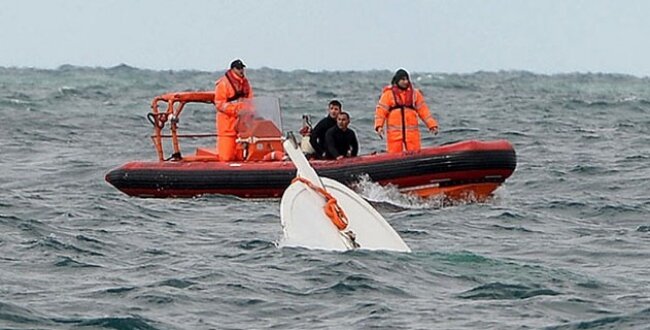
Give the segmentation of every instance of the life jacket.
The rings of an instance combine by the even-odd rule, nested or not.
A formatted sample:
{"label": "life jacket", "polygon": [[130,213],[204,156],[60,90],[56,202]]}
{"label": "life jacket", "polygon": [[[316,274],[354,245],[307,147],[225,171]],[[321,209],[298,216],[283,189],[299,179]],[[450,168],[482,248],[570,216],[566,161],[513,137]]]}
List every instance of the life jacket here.
{"label": "life jacket", "polygon": [[[386,126],[386,132],[387,150],[390,152],[400,152],[404,150],[420,150],[420,138],[418,124],[418,117],[423,120],[428,128],[437,127],[437,122],[432,118],[421,93],[410,84],[406,90],[399,89],[399,87],[392,85],[386,86],[383,90],[376,108],[375,119],[375,128]],[[392,111],[398,109],[400,111]]]}
{"label": "life jacket", "polygon": [[247,98],[250,93],[250,85],[246,77],[236,77],[232,70],[228,70],[225,74],[225,76],[233,88],[235,92],[234,96],[227,99],[227,102],[231,102],[239,99],[240,98]]}
{"label": "life jacket", "polygon": [[403,90],[396,85],[389,86],[385,87],[385,90],[390,89],[392,92],[395,104],[389,108],[389,112],[393,110],[398,109],[408,108],[415,109],[414,96],[415,92],[410,82],[408,87],[405,94],[404,94],[406,99],[404,101],[400,96]]}
{"label": "life jacket", "polygon": [[[406,90],[401,89],[398,85],[387,86],[385,91],[389,89],[391,90],[395,104],[389,108],[389,112],[397,109],[401,109],[401,123],[400,127],[402,135],[402,143],[405,151],[407,147],[406,133],[407,125],[404,112],[406,108],[415,109],[414,98],[414,90],[410,82]],[[404,101],[400,96],[404,90],[406,92],[402,94],[406,97]],[[417,125],[417,122],[414,124]]]}

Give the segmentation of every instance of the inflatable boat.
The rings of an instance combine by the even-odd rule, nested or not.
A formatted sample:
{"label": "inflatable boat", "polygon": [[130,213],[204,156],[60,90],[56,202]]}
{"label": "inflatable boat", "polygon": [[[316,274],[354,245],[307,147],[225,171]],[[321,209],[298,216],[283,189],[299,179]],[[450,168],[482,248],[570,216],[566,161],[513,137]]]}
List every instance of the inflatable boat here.
{"label": "inflatable boat", "polygon": [[[232,195],[244,198],[279,198],[296,176],[296,169],[291,161],[282,159],[282,143],[283,137],[278,99],[258,96],[240,115],[238,143],[238,161],[220,162],[215,148],[198,148],[191,154],[186,155],[181,152],[179,139],[215,136],[214,134],[179,134],[178,129],[180,115],[188,102],[212,103],[214,94],[210,92],[184,92],[165,94],[154,99],[151,113],[147,116],[155,128],[152,137],[159,159],[155,161],[132,161],[112,170],[105,177],[106,181],[128,195],[140,197],[189,197],[210,194]],[[379,153],[338,160],[311,160],[311,164],[319,176],[328,177],[351,186],[364,177],[382,185],[393,185],[403,192],[416,194],[423,197],[443,194],[447,198],[453,199],[470,198],[483,201],[512,174],[516,166],[516,156],[513,146],[506,140],[481,141],[469,140],[398,154]],[[166,158],[163,149],[163,139],[170,139],[174,151]],[[167,104],[167,111],[160,111],[160,103]],[[170,134],[165,134],[162,130],[169,125]]]}

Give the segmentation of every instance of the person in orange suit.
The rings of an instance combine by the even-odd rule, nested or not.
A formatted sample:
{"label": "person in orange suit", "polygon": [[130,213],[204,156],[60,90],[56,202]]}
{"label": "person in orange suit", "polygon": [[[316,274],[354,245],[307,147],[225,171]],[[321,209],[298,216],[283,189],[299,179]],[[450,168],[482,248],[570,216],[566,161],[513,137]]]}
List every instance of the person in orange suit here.
{"label": "person in orange suit", "polygon": [[217,133],[217,147],[220,161],[242,160],[242,155],[237,155],[237,147],[236,143],[237,133],[237,124],[239,111],[243,109],[247,100],[251,99],[253,95],[252,89],[245,75],[245,65],[241,60],[237,59],[231,63],[230,68],[215,84],[215,97],[214,101],[217,113],[216,119]]}
{"label": "person in orange suit", "polygon": [[418,124],[418,117],[423,121],[431,133],[438,134],[438,122],[431,115],[422,93],[411,84],[408,72],[403,69],[398,69],[395,74],[390,85],[384,88],[376,108],[375,119],[375,131],[382,139],[384,134],[384,126],[386,126],[386,135],[387,149],[388,153],[398,153],[404,151],[418,151],[421,147],[420,136]]}

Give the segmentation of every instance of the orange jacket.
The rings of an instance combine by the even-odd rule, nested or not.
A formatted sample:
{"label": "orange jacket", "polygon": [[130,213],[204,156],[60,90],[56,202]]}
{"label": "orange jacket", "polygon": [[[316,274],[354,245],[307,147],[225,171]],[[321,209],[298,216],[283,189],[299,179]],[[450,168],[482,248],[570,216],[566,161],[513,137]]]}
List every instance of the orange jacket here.
{"label": "orange jacket", "polygon": [[408,150],[420,150],[419,138],[418,117],[426,124],[427,128],[431,129],[439,127],[437,121],[433,118],[421,92],[410,87],[406,90],[401,90],[392,86],[388,86],[383,89],[382,94],[376,108],[375,119],[375,129],[387,125],[386,133],[389,152],[398,152],[403,150],[402,145]]}
{"label": "orange jacket", "polygon": [[[248,93],[242,96],[235,98],[239,92],[240,96],[244,91],[236,89],[226,75],[225,75],[215,82],[215,105],[217,112],[217,134],[220,136],[237,136],[236,126],[239,112],[243,105],[242,98],[249,99],[253,97],[253,93],[252,88],[248,87]],[[229,76],[232,81],[241,86],[249,84],[245,77],[243,78],[231,73]]]}

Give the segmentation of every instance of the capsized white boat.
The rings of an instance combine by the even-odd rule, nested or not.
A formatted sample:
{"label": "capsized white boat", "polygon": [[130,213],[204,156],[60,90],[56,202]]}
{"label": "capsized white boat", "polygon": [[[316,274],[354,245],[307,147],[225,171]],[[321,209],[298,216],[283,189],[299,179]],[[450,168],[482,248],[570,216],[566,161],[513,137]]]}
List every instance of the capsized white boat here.
{"label": "capsized white boat", "polygon": [[[283,236],[279,246],[290,247],[300,247],[338,251],[344,251],[352,249],[386,250],[404,252],[412,252],[399,235],[390,225],[370,204],[348,187],[332,179],[319,177],[301,152],[294,139],[288,137],[283,144],[285,151],[298,169],[297,176],[304,179],[300,181],[295,181],[285,190],[281,202],[281,222],[283,229]],[[336,199],[339,207],[344,211],[347,218],[347,226],[340,230],[324,210],[328,200],[317,188],[322,188]]]}

